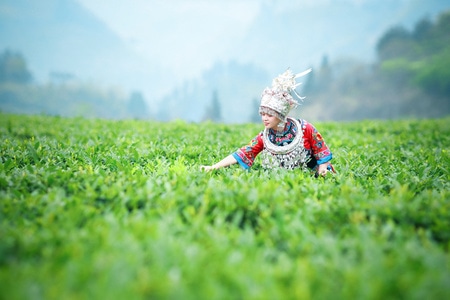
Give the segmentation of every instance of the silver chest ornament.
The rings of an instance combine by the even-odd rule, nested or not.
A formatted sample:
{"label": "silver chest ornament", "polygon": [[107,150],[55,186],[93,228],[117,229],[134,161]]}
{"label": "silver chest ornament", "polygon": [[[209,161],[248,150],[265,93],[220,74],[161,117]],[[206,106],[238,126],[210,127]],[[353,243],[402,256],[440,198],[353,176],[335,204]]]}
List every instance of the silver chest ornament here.
{"label": "silver chest ornament", "polygon": [[262,162],[262,166],[268,169],[279,168],[292,169],[299,168],[306,169],[306,165],[310,158],[308,151],[304,148],[303,133],[300,123],[296,120],[291,118],[287,118],[293,122],[297,129],[297,133],[292,142],[286,145],[278,146],[272,143],[268,137],[269,131],[268,129],[264,129],[263,136],[264,148],[261,154]]}

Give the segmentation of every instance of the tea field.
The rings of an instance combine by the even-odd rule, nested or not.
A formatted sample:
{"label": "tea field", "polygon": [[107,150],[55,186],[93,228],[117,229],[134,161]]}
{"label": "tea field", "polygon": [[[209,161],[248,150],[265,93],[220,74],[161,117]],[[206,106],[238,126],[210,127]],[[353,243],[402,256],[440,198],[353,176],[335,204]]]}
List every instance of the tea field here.
{"label": "tea field", "polygon": [[450,118],[431,120],[370,121],[315,124],[333,151],[337,174],[318,179],[304,171],[264,170],[258,160],[251,171],[245,171],[237,165],[211,172],[200,172],[200,165],[212,164],[246,143],[263,128],[257,124],[238,125],[207,123],[192,124],[179,121],[161,123],[150,121],[120,121],[0,114],[0,299],[450,299]]}

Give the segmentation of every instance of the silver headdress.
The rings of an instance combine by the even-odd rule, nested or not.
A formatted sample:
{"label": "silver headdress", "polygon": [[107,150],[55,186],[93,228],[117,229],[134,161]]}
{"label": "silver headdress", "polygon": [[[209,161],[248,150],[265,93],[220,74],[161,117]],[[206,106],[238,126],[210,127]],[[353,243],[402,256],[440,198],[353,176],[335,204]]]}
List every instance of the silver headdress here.
{"label": "silver headdress", "polygon": [[259,113],[267,113],[273,115],[273,114],[283,122],[286,122],[286,118],[288,114],[292,109],[296,108],[299,104],[293,97],[291,93],[293,93],[299,100],[303,100],[305,97],[299,96],[295,89],[302,83],[297,83],[296,79],[309,73],[313,70],[311,68],[303,72],[297,74],[293,74],[290,69],[289,69],[272,80],[272,88],[265,88],[261,97],[261,102],[259,110]]}

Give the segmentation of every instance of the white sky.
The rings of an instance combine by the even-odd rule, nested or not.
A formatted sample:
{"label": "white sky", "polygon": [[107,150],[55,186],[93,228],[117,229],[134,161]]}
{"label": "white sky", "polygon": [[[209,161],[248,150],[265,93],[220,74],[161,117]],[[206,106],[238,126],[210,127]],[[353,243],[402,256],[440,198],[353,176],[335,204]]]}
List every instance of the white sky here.
{"label": "white sky", "polygon": [[156,0],[147,1],[143,0],[77,0],[81,4],[99,18],[115,32],[137,52],[144,57],[152,61],[157,61],[166,68],[184,72],[180,77],[195,76],[218,59],[223,60],[229,59],[227,55],[232,41],[241,38],[246,29],[258,12],[260,1],[256,0],[246,0],[242,1],[234,0],[223,1],[213,0],[176,0],[172,1]]}
{"label": "white sky", "polygon": [[248,27],[259,12],[260,6],[265,2],[276,3],[277,9],[284,10],[300,5],[307,6],[322,5],[333,1],[362,3],[369,0],[303,0],[299,1],[289,0],[76,0],[100,19],[115,32],[130,46],[139,54],[150,61],[157,61],[166,71],[170,70],[175,74],[174,79],[181,79],[198,75],[218,60],[225,61],[231,58],[232,46],[243,37]]}
{"label": "white sky", "polygon": [[[307,7],[330,5],[347,5],[351,3],[358,5],[377,0],[76,0],[103,22],[114,32],[132,49],[156,68],[160,69],[170,81],[177,84],[187,79],[198,77],[203,72],[219,61],[226,62],[233,59],[245,59],[244,63],[248,62],[255,50],[249,41],[249,53],[239,52],[235,45],[242,45],[242,41],[248,32],[263,5],[270,4],[271,9],[283,11],[296,7],[301,9]],[[343,43],[348,43],[344,37],[350,39],[352,35],[341,34]],[[316,52],[317,57],[322,57],[324,53],[322,49]],[[378,0],[385,5],[389,5],[389,0]],[[380,24],[389,23],[390,20],[380,20]],[[425,1],[429,0],[402,0],[406,1]],[[354,30],[365,30],[364,26]],[[281,63],[275,59],[273,63]],[[320,36],[315,42],[319,41]]]}

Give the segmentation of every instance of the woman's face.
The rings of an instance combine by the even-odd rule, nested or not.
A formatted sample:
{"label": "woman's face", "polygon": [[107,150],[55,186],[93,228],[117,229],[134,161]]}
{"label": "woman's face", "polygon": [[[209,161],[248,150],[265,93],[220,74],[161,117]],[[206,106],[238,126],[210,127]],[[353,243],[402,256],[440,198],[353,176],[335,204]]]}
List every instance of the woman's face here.
{"label": "woman's face", "polygon": [[278,125],[280,122],[280,120],[276,117],[266,113],[261,113],[261,115],[262,121],[266,129],[269,129],[276,130]]}

